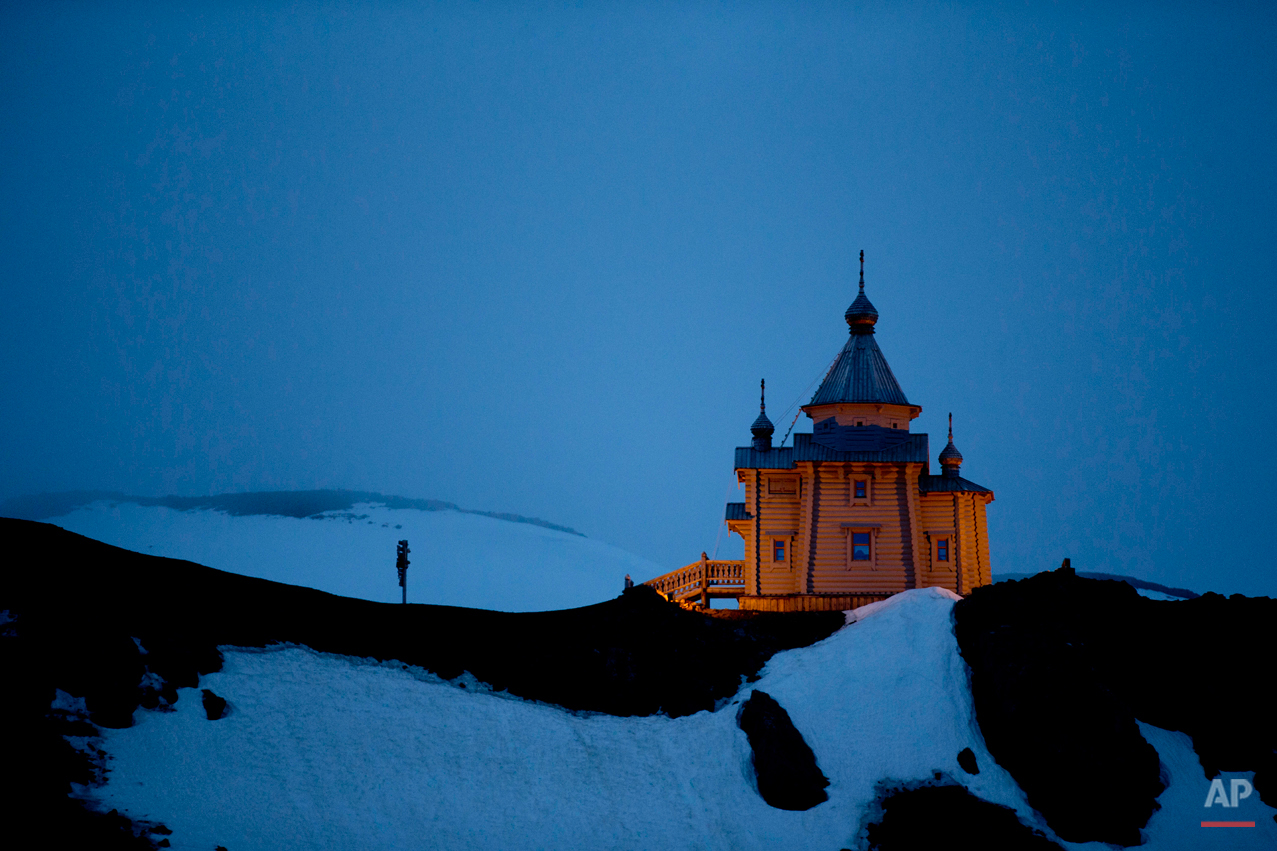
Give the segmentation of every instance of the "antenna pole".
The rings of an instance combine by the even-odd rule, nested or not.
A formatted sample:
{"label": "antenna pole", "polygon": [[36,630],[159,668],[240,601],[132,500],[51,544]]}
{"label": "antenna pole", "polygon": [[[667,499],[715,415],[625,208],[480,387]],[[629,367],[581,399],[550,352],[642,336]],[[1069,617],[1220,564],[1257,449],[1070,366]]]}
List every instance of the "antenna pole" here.
{"label": "antenna pole", "polygon": [[397,568],[399,580],[399,584],[402,589],[402,604],[406,605],[407,583],[407,570],[409,566],[409,562],[408,555],[410,552],[407,540],[399,540],[397,547]]}

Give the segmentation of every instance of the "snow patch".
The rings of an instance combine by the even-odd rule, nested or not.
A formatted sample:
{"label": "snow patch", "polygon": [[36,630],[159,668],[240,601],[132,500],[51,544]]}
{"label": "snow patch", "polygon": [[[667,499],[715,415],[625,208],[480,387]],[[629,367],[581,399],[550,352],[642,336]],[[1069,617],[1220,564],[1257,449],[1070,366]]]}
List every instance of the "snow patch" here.
{"label": "snow patch", "polygon": [[54,698],[50,705],[51,711],[58,711],[77,718],[88,718],[88,713],[86,703],[83,697],[75,697],[61,689],[56,689]]}
{"label": "snow patch", "polygon": [[[1211,785],[1193,748],[1191,738],[1184,733],[1166,730],[1138,721],[1143,738],[1157,750],[1169,786],[1158,799],[1161,809],[1153,814],[1143,833],[1149,838],[1145,848],[1172,851],[1241,851],[1277,848],[1277,824],[1273,820],[1277,810],[1262,803],[1257,792],[1239,801],[1237,808],[1226,808],[1218,804],[1208,808],[1204,806]],[[1254,821],[1256,827],[1202,828],[1201,821]],[[1253,786],[1253,772],[1220,772],[1225,788],[1231,790],[1231,779],[1244,779]]]}
{"label": "snow patch", "polygon": [[[845,623],[849,625],[870,616],[902,604],[903,599],[913,599],[920,595],[940,598],[955,602],[963,598],[959,595],[947,589],[938,587],[929,587],[894,595],[884,600],[874,602],[845,612]],[[907,598],[905,594],[912,595]]]}
{"label": "snow patch", "polygon": [[1144,597],[1155,600],[1164,601],[1184,601],[1183,597],[1173,595],[1163,592],[1146,588],[1136,588],[1138,594]]}

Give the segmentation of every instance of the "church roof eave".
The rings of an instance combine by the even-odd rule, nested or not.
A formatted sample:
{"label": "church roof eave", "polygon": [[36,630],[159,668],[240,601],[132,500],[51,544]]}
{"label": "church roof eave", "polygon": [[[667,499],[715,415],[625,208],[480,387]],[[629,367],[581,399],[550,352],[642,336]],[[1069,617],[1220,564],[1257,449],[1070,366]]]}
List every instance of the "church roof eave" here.
{"label": "church roof eave", "polygon": [[922,493],[945,492],[963,492],[986,493],[992,500],[993,492],[989,489],[959,476],[946,476],[942,475],[924,475],[919,477],[919,489]]}
{"label": "church roof eave", "polygon": [[734,469],[791,469],[796,462],[811,461],[839,463],[852,462],[883,463],[917,463],[927,465],[929,455],[927,433],[910,433],[905,441],[893,447],[876,451],[839,451],[814,442],[810,433],[799,433],[794,435],[794,445],[762,451],[749,447],[736,447]]}

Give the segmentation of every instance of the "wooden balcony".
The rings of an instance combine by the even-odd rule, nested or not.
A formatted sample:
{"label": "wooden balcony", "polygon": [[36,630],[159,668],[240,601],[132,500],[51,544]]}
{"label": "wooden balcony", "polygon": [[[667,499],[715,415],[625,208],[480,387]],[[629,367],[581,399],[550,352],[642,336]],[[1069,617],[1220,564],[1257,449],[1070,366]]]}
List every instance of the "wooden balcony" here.
{"label": "wooden balcony", "polygon": [[797,593],[750,596],[745,593],[744,560],[711,560],[703,553],[700,560],[643,583],[683,606],[707,608],[711,598],[737,598],[741,611],[754,612],[846,611],[886,599],[893,594],[881,592],[801,594]]}
{"label": "wooden balcony", "polygon": [[668,598],[681,604],[698,604],[707,609],[710,598],[738,598],[745,593],[744,560],[711,560],[703,552],[700,560],[643,583],[660,592]]}

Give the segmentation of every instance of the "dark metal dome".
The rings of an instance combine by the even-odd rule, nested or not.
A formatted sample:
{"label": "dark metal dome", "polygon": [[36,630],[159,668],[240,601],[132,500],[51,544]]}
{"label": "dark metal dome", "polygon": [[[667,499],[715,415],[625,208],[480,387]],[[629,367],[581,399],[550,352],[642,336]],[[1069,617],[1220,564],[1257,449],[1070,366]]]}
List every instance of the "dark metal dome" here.
{"label": "dark metal dome", "polygon": [[761,380],[760,385],[760,414],[751,426],[751,432],[753,436],[752,446],[755,450],[764,451],[770,451],[772,438],[775,428],[765,413],[765,380]]}
{"label": "dark metal dome", "polygon": [[953,477],[959,475],[959,468],[963,461],[963,456],[953,443],[952,422],[952,414],[949,413],[949,422],[948,443],[939,456],[939,461],[943,469],[943,475]]}
{"label": "dark metal dome", "polygon": [[940,453],[939,458],[941,464],[946,465],[950,464],[959,465],[963,462],[963,457],[950,438],[948,443],[944,450]]}
{"label": "dark metal dome", "polygon": [[864,293],[862,280],[861,289],[857,297],[845,312],[844,317],[853,333],[873,333],[873,327],[877,320],[879,315],[877,311]]}

